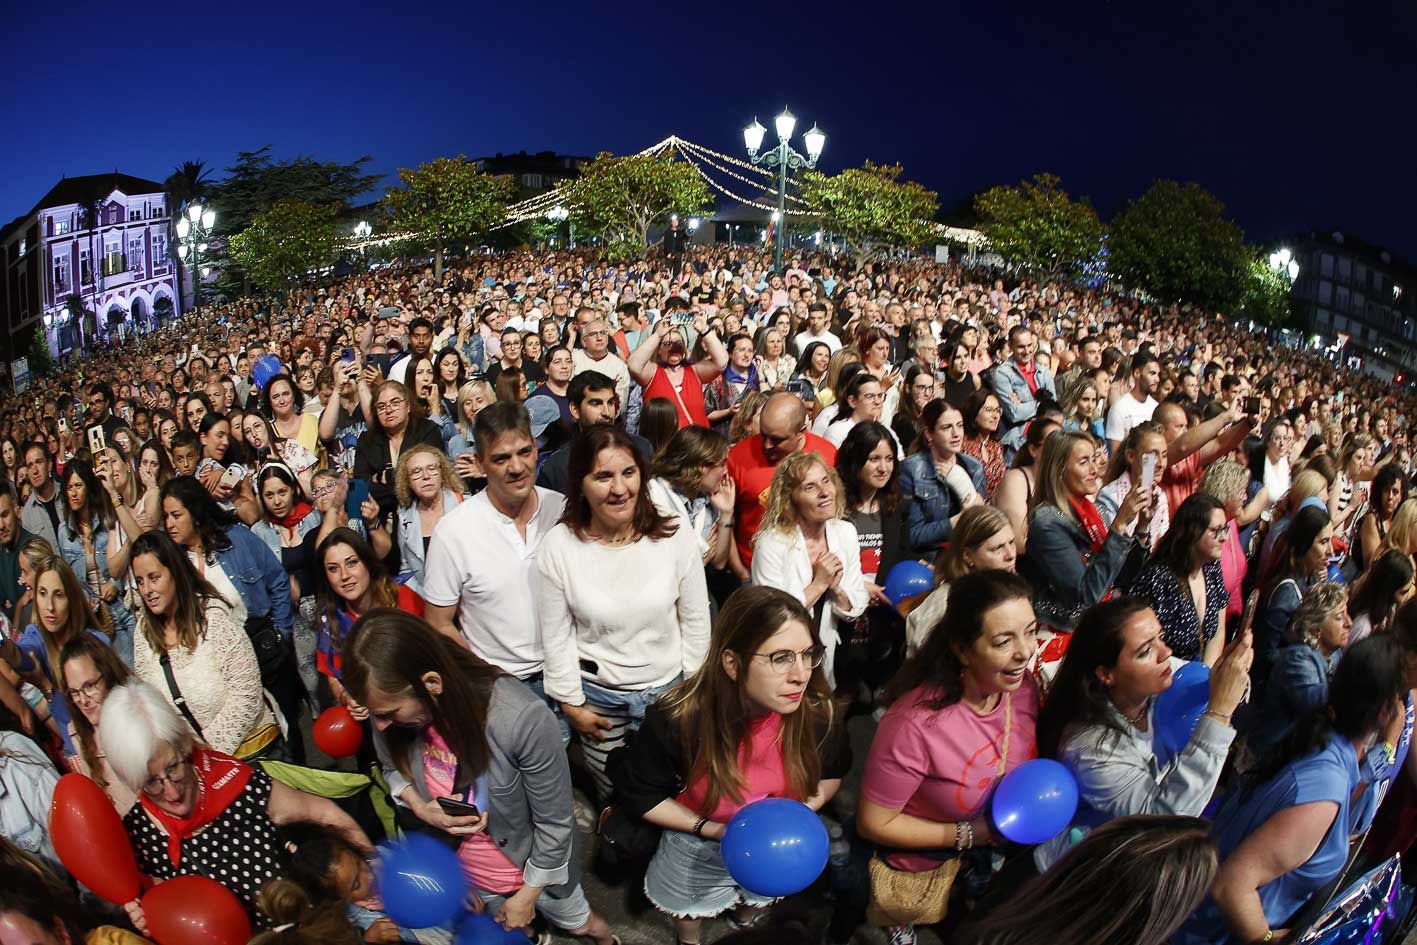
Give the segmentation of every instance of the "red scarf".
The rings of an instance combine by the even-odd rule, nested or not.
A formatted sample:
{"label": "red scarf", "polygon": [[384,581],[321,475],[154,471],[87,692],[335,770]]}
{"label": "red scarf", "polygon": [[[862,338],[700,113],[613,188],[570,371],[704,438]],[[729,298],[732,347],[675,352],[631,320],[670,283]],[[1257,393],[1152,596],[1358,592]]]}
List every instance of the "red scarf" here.
{"label": "red scarf", "polygon": [[1070,496],[1069,500],[1071,507],[1088,536],[1091,553],[1096,554],[1102,549],[1107,537],[1107,527],[1099,511],[1093,502],[1085,497]]}
{"label": "red scarf", "polygon": [[193,810],[186,818],[176,817],[160,809],[149,796],[140,792],[139,799],[145,811],[162,826],[168,836],[168,851],[173,865],[178,866],[180,859],[182,842],[221,816],[245,789],[254,771],[250,766],[232,757],[201,746],[194,746],[192,760],[193,776],[197,778],[197,798]]}
{"label": "red scarf", "polygon": [[297,502],[286,516],[275,520],[277,524],[286,529],[294,529],[313,509],[311,504],[302,500]]}

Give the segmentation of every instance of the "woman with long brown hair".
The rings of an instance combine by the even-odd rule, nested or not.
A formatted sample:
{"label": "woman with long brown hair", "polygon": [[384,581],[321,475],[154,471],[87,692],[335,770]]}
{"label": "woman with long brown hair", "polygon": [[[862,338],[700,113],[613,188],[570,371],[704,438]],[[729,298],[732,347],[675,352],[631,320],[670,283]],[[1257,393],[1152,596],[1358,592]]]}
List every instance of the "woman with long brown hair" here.
{"label": "woman with long brown hair", "polygon": [[703,667],[649,708],[640,732],[614,764],[616,793],[627,812],[664,829],[645,879],[645,893],[658,908],[676,918],[677,941],[683,945],[698,943],[701,921],[734,907],[737,924],[750,923],[754,912],[773,901],[738,887],[725,868],[717,849],[728,822],[745,805],[770,796],[795,798],[816,810],[832,798],[851,763],[844,717],[834,712],[829,684],[820,668],[825,653],[806,608],[790,594],[771,588],[749,587],[733,595],[719,615]]}
{"label": "woman with long brown hair", "polygon": [[122,816],[137,802],[136,794],[114,774],[97,739],[97,728],[103,704],[110,690],[132,678],[132,672],[111,649],[95,636],[84,634],[69,641],[60,653],[61,680],[70,717],[68,736],[78,752],[68,759],[73,770],[90,778],[104,790]]}
{"label": "woman with long brown hair", "polygon": [[[376,753],[405,827],[455,841],[460,860],[486,910],[507,928],[527,928],[535,911],[570,934],[591,937],[600,945],[611,945],[613,938],[605,921],[592,912],[575,870],[572,843],[576,828],[569,769],[557,721],[545,704],[521,683],[414,616],[397,610],[374,608],[356,622],[343,646],[343,679],[352,697],[371,712]],[[477,813],[455,814],[444,808],[467,810],[475,803]]]}
{"label": "woman with long brown hair", "polygon": [[708,595],[701,553],[694,534],[657,510],[650,496],[648,467],[627,434],[610,424],[595,424],[571,445],[566,503],[560,523],[546,534],[536,555],[539,574],[538,608],[545,656],[546,695],[560,702],[570,723],[580,736],[587,766],[603,796],[611,786],[604,768],[605,756],[639,725],[648,704],[702,664],[709,637]]}

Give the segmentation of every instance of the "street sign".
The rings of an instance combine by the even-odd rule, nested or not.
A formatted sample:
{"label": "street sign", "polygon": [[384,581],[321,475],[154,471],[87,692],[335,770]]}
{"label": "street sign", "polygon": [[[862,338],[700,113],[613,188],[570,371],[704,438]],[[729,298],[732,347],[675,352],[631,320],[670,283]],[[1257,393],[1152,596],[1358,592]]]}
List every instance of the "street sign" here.
{"label": "street sign", "polygon": [[30,386],[31,377],[27,358],[20,358],[10,363],[10,370],[15,393],[23,392]]}

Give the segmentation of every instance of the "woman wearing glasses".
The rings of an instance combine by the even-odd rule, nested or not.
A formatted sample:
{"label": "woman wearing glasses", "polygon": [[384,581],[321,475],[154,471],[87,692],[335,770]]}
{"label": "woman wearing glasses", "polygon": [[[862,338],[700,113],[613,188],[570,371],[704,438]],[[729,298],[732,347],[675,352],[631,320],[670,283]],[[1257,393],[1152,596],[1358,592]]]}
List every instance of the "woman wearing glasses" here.
{"label": "woman wearing glasses", "polygon": [[614,761],[613,773],[617,794],[627,813],[664,829],[645,878],[645,893],[657,908],[675,918],[678,944],[699,943],[702,920],[731,910],[731,926],[753,925],[772,900],[739,887],[725,869],[718,846],[727,824],[743,806],[768,797],[790,797],[818,809],[833,797],[851,763],[844,716],[834,713],[829,684],[820,669],[826,650],[819,640],[810,614],[794,596],[769,587],[746,587],[731,597],[716,621],[705,662],[698,671],[651,706],[639,734]]}
{"label": "woman wearing glasses", "polygon": [[443,439],[439,426],[423,417],[408,388],[398,381],[384,381],[376,387],[372,400],[375,424],[359,436],[355,454],[354,477],[370,482],[370,491],[384,516],[396,511],[395,474],[401,452],[419,444],[426,444],[438,450],[443,449]]}
{"label": "woman wearing glasses", "polygon": [[1159,619],[1167,646],[1177,658],[1189,661],[1200,660],[1213,667],[1225,644],[1225,614],[1230,602],[1220,558],[1230,531],[1223,504],[1208,495],[1199,492],[1186,499],[1147,565],[1131,588],[1132,593],[1148,601]]}
{"label": "woman wearing glasses", "polygon": [[463,485],[450,459],[442,450],[424,444],[417,444],[400,455],[395,485],[399,509],[396,520],[396,537],[401,559],[399,581],[420,594],[429,545],[435,526],[463,500]]}
{"label": "woman wearing glasses", "polygon": [[[371,852],[371,843],[357,824],[331,801],[296,790],[270,778],[259,766],[251,766],[199,741],[159,689],[134,679],[110,690],[104,705],[98,741],[114,773],[139,799],[122,819],[141,872],[158,883],[183,875],[200,875],[216,880],[232,892],[255,921],[260,921],[255,904],[260,888],[279,875],[282,850],[276,838],[277,825],[308,821],[334,828],[361,852]],[[137,900],[124,905],[137,930],[146,934],[147,920]]]}
{"label": "woman wearing glasses", "polygon": [[90,778],[103,789],[121,815],[126,813],[136,802],[136,794],[116,777],[98,743],[97,729],[103,704],[111,690],[133,678],[132,672],[105,643],[92,636],[82,635],[68,642],[61,651],[62,681],[69,714],[68,736],[76,751],[69,761],[73,770]]}

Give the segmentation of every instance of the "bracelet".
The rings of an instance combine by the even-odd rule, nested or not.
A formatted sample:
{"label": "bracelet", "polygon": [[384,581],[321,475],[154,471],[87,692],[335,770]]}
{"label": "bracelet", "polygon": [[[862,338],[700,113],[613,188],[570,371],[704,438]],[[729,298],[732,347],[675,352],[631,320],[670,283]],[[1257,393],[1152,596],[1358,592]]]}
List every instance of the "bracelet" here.
{"label": "bracelet", "polygon": [[708,817],[700,817],[694,826],[692,832],[694,836],[702,838],[702,830],[708,821]]}
{"label": "bracelet", "polygon": [[1223,713],[1216,710],[1208,709],[1201,714],[1214,718],[1219,722],[1226,725],[1231,725],[1232,714]]}
{"label": "bracelet", "polygon": [[1268,943],[1272,941],[1274,936],[1274,932],[1273,929],[1268,929],[1263,936],[1258,941],[1261,943]]}

